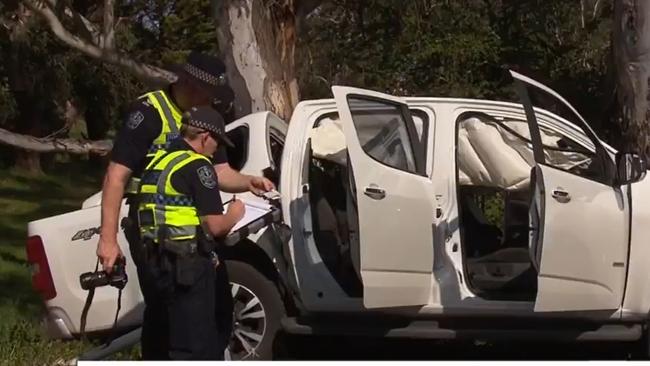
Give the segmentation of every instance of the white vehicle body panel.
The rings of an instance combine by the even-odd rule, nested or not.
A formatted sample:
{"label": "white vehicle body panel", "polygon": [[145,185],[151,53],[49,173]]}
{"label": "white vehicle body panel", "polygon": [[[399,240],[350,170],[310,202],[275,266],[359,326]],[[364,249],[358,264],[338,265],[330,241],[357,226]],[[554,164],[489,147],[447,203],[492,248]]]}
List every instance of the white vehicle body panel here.
{"label": "white vehicle body panel", "polygon": [[[353,121],[351,98],[373,98],[376,102],[389,101],[401,107],[404,103],[401,99],[383,94],[355,88],[334,87],[333,91],[346,138],[348,152],[356,186],[356,202],[358,207],[360,259],[360,272],[364,289],[363,296],[365,308],[426,305],[435,284],[432,274],[434,257],[433,248],[433,226],[435,222],[435,197],[431,180],[426,176],[422,176],[387,166],[371,158],[361,145],[360,131],[372,136],[377,135],[377,131],[369,131],[371,124]],[[404,127],[396,138],[408,155],[416,154]],[[375,130],[385,127],[375,124]]]}
{"label": "white vehicle body panel", "polygon": [[[629,204],[621,187],[608,185],[547,165],[536,157],[538,176],[534,194],[537,203],[535,215],[541,217],[536,228],[544,232],[531,237],[531,248],[538,273],[538,287],[534,310],[542,312],[606,310],[617,311],[622,303],[625,283],[629,237]],[[510,73],[525,88],[542,91],[558,100],[578,118],[582,128],[587,129],[586,133],[596,136],[584,119],[568,102],[550,88],[515,72]],[[547,111],[535,108],[530,104],[528,119],[531,135],[538,127],[537,116],[559,117]],[[584,140],[583,145],[596,156],[601,141]],[[533,147],[542,152],[542,146],[532,137]],[[523,103],[530,103],[529,95],[525,95]],[[566,126],[572,125],[565,121]]]}
{"label": "white vehicle body panel", "polygon": [[[446,313],[479,315],[508,314],[515,316],[545,316],[534,312],[534,303],[517,301],[490,301],[475,296],[462,278],[462,251],[452,249],[461,245],[458,224],[458,208],[456,200],[455,159],[450,159],[455,150],[455,123],[435,123],[439,121],[456,121],[461,114],[471,111],[482,112],[499,117],[526,121],[526,116],[520,105],[514,103],[461,99],[439,98],[404,98],[411,109],[425,109],[431,117],[429,130],[427,171],[435,187],[435,197],[443,215],[438,219],[434,242],[434,274],[437,284],[433,285],[428,304],[417,309],[403,308],[383,311],[390,312],[426,315]],[[320,100],[302,102],[296,107],[287,137],[287,146],[294,146],[291,150],[286,149],[283,158],[283,167],[293,166],[293,169],[283,169],[282,183],[284,218],[294,230],[290,247],[291,256],[295,266],[293,270],[299,284],[301,299],[308,311],[364,311],[365,308],[359,298],[350,298],[340,289],[323,264],[311,236],[311,216],[308,197],[302,186],[308,183],[305,177],[305,150],[311,134],[311,127],[320,117],[337,112],[332,100]],[[579,140],[581,136],[572,126],[567,126],[563,120],[544,115],[540,117],[541,123]],[[616,311],[609,314],[610,319],[620,318],[620,313]],[[612,156],[615,152],[611,147],[604,145]]]}
{"label": "white vehicle body panel", "polygon": [[[542,165],[540,167],[544,181],[544,189],[545,203],[544,207],[543,244],[541,250],[541,264],[539,268],[538,293],[535,307],[535,311],[560,311],[617,310],[621,304],[625,284],[628,236],[628,212],[624,192],[619,190]],[[567,192],[572,196],[568,203],[562,203],[551,197],[557,188]]]}
{"label": "white vehicle body panel", "polygon": [[646,179],[632,184],[630,194],[634,198],[631,206],[632,214],[629,260],[626,286],[625,288],[623,306],[623,318],[631,320],[647,320],[650,312],[650,281],[648,281],[648,260],[650,257],[650,247],[649,243],[650,233],[650,205],[646,204],[650,201],[650,179]]}

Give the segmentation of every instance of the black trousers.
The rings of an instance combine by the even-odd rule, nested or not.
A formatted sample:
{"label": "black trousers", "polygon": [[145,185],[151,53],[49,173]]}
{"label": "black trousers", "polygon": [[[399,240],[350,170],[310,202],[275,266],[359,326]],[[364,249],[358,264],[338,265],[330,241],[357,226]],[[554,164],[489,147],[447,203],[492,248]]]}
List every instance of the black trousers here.
{"label": "black trousers", "polygon": [[[191,359],[223,359],[223,355],[231,336],[233,312],[233,302],[225,262],[222,261],[215,271],[210,261],[205,261],[205,272],[198,276],[195,284],[189,288],[175,285],[170,271],[163,271],[155,260],[150,260],[150,254],[155,258],[156,253],[145,253],[145,247],[140,239],[138,227],[134,224],[137,211],[129,209],[129,220],[124,227],[125,235],[129,243],[131,255],[137,269],[140,287],[145,303],[145,307],[141,343],[143,360]],[[191,335],[189,337],[179,336],[190,330],[188,326],[195,321],[184,316],[187,311],[192,312],[191,317],[199,314],[196,334],[213,333],[198,338]]]}

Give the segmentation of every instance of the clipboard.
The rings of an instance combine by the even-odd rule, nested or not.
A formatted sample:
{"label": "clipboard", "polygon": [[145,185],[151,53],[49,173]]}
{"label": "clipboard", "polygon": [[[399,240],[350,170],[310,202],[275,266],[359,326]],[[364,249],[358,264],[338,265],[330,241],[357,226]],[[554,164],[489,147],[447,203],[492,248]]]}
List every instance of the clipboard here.
{"label": "clipboard", "polygon": [[[245,206],[245,215],[231,230],[224,240],[224,244],[231,247],[252,233],[255,233],[265,227],[274,223],[278,223],[282,221],[282,214],[280,209],[272,204],[256,201],[241,199]],[[228,206],[232,200],[224,203],[224,213]]]}

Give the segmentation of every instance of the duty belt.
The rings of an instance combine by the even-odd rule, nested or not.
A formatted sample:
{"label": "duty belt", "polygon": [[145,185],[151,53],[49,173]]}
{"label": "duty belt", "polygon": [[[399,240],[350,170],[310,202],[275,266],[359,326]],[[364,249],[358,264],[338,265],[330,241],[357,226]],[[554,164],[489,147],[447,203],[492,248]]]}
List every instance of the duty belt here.
{"label": "duty belt", "polygon": [[198,250],[197,244],[196,240],[186,241],[180,241],[166,240],[161,243],[162,248],[179,256],[184,257],[193,255],[197,254]]}

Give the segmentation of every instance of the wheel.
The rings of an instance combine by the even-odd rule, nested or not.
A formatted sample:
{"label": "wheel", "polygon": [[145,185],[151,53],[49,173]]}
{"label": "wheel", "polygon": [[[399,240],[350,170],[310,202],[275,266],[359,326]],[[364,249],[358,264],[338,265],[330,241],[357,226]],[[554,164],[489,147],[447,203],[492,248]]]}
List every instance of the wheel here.
{"label": "wheel", "polygon": [[226,265],[233,299],[233,327],[230,341],[224,355],[225,360],[270,360],[273,356],[273,348],[277,334],[281,326],[280,322],[285,313],[285,309],[276,285],[270,280],[249,264],[239,261],[226,261]]}

